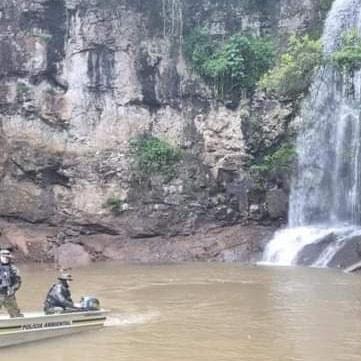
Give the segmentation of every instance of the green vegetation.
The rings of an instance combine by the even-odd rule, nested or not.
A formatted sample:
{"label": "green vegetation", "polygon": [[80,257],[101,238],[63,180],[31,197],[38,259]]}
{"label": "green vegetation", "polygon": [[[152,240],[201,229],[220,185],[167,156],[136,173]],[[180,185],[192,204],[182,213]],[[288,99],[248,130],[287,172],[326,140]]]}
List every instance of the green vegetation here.
{"label": "green vegetation", "polygon": [[249,91],[254,90],[258,81],[264,73],[268,71],[273,64],[274,58],[274,51],[272,42],[268,39],[246,35],[234,35],[224,42],[221,43],[211,39],[208,33],[204,30],[200,29],[196,29],[185,38],[185,54],[191,63],[193,67],[209,84],[213,85],[218,95],[222,97],[228,93],[241,93],[242,90]]}
{"label": "green vegetation", "polygon": [[204,64],[212,57],[215,50],[215,44],[211,40],[209,35],[204,29],[197,28],[185,37],[184,46],[184,52],[186,56],[190,61],[195,70],[203,76],[207,75],[204,71]]}
{"label": "green vegetation", "polygon": [[349,71],[359,70],[361,67],[361,37],[358,33],[357,29],[353,29],[344,33],[342,40],[341,46],[332,56],[332,62],[342,71],[351,72]]}
{"label": "green vegetation", "polygon": [[18,82],[16,86],[16,90],[17,96],[21,98],[29,96],[31,90],[29,86],[26,84],[22,82]]}
{"label": "green vegetation", "polygon": [[153,175],[162,175],[168,178],[174,177],[176,172],[176,166],[181,158],[181,153],[179,149],[171,145],[167,142],[156,137],[148,135],[143,135],[130,140],[130,150],[133,160],[133,170],[138,177],[143,178]]}
{"label": "green vegetation", "polygon": [[332,55],[330,59],[325,59],[322,52],[322,48],[320,40],[313,40],[307,35],[302,37],[292,36],[289,41],[289,45],[286,51],[281,57],[278,65],[262,78],[259,85],[269,93],[273,93],[279,96],[291,98],[296,98],[306,92],[311,83],[314,73],[321,65],[328,64],[334,64],[342,71],[351,71],[361,69],[361,37],[356,29],[354,29],[344,34],[340,48]]}
{"label": "green vegetation", "polygon": [[266,176],[280,172],[289,170],[296,156],[296,152],[293,145],[288,144],[284,144],[275,151],[269,154],[264,156],[261,160],[255,161],[250,167],[250,171],[255,174],[260,175]]}
{"label": "green vegetation", "polygon": [[[268,93],[294,100],[306,94],[316,71],[323,65],[331,64],[336,65],[341,72],[348,72],[361,69],[361,37],[356,29],[349,31],[344,34],[340,48],[329,58],[324,57],[321,41],[313,38],[309,35],[298,36],[294,35],[290,37],[287,49],[280,57],[276,65],[271,69],[274,64],[275,54],[272,42],[268,39],[257,37],[251,35],[237,34],[223,41],[213,39],[206,30],[197,28],[185,37],[184,50],[187,57],[195,71],[199,73],[207,83],[213,86],[218,96],[223,98],[229,95],[239,96],[245,92],[251,92],[258,86],[262,88]],[[320,0],[321,10],[327,12],[331,7],[334,0]]]}
{"label": "green vegetation", "polygon": [[268,92],[274,93],[281,96],[294,98],[301,94],[305,93],[311,83],[315,70],[323,63],[323,59],[321,42],[318,40],[313,40],[307,35],[302,37],[292,36],[289,41],[288,49],[281,57],[278,65],[267,74],[263,78],[260,82],[260,86],[264,88]]}
{"label": "green vegetation", "polygon": [[[312,39],[309,35],[299,36],[294,35],[290,37],[287,50],[281,55],[277,65],[273,69],[269,70],[274,63],[274,49],[270,40],[249,35],[234,35],[222,43],[211,38],[207,31],[198,28],[186,36],[184,50],[186,55],[193,67],[205,80],[208,84],[212,85],[220,97],[230,94],[240,95],[244,91],[253,91],[257,84],[269,93],[279,96],[294,99],[306,93],[311,83],[316,70],[322,65],[331,63],[336,65],[341,71],[353,71],[361,68],[361,38],[356,29],[346,32],[343,37],[340,49],[333,54],[330,59],[324,59],[321,41]],[[321,8],[326,11],[331,7],[333,0],[321,0]]]}
{"label": "green vegetation", "polygon": [[118,197],[114,196],[110,197],[110,199],[109,197],[103,205],[103,208],[111,209],[110,210],[114,215],[119,216],[123,211],[122,207],[124,203],[125,202]]}

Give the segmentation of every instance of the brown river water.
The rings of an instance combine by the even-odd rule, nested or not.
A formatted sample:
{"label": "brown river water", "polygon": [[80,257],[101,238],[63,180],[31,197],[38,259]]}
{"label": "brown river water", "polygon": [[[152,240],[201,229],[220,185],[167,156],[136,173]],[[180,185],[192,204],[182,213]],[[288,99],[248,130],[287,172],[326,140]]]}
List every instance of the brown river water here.
{"label": "brown river water", "polygon": [[[12,361],[79,361],[84,360],[95,361],[219,361],[234,360],[281,361],[285,360],[320,361],[344,361],[361,360],[361,275],[345,275],[341,271],[303,268],[282,268],[217,264],[195,264],[152,266],[138,266],[107,264],[97,264],[87,268],[73,270],[74,281],[72,285],[73,298],[77,300],[83,295],[94,295],[101,300],[103,307],[112,310],[106,327],[100,330],[0,350],[2,359]],[[18,295],[18,301],[24,311],[37,310],[41,304],[47,289],[57,274],[51,268],[36,266],[21,267],[24,284]]]}

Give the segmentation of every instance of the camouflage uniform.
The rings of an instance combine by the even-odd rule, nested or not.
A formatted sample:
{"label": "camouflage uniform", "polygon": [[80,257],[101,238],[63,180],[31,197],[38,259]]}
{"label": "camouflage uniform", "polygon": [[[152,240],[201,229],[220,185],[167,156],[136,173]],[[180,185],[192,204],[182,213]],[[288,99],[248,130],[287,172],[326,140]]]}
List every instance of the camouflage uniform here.
{"label": "camouflage uniform", "polygon": [[21,317],[23,316],[17,304],[15,293],[21,286],[21,278],[18,269],[14,265],[10,264],[0,264],[0,308],[5,307],[9,313],[10,317]]}
{"label": "camouflage uniform", "polygon": [[59,281],[52,286],[48,292],[44,305],[44,312],[48,314],[66,311],[73,311],[78,309],[74,304],[71,295],[68,282],[64,279],[59,279]]}
{"label": "camouflage uniform", "polygon": [[11,318],[17,317],[21,317],[23,316],[17,304],[16,298],[15,295],[6,296],[1,294],[0,295],[0,307],[4,306],[7,310]]}

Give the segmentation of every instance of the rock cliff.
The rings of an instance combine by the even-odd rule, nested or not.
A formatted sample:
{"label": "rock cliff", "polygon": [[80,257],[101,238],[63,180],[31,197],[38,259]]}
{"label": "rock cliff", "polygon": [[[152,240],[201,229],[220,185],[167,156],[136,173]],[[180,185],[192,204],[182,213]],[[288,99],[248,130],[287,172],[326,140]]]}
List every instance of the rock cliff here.
{"label": "rock cliff", "polygon": [[[158,252],[165,237],[193,234],[197,229],[211,224],[220,226],[252,222],[273,225],[283,221],[287,210],[287,184],[273,183],[268,192],[259,194],[247,167],[250,157],[270,147],[288,134],[290,122],[295,116],[295,109],[289,104],[259,94],[251,99],[221,102],[215,98],[212,91],[193,71],[183,56],[183,37],[196,26],[206,27],[215,38],[242,31],[272,36],[281,46],[292,32],[319,31],[324,15],[321,0],[66,0],[1,0],[0,5],[0,211],[3,243],[14,243],[26,257],[39,260],[67,259],[70,253],[83,263],[93,259],[113,258],[126,259],[127,245],[142,244],[141,240],[151,237],[161,240],[149,249],[149,254]],[[182,151],[182,158],[177,164],[176,175],[170,179],[162,175],[154,175],[140,180],[133,176],[129,140],[145,133],[165,140]],[[187,259],[198,258],[195,250]],[[166,255],[156,260],[168,260]]]}

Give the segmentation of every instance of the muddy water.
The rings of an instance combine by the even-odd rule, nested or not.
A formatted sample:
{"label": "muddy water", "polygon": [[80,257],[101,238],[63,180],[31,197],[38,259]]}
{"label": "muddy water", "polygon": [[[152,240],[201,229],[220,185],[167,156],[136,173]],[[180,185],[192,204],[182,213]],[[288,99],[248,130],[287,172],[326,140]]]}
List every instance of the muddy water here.
{"label": "muddy water", "polygon": [[[107,325],[103,330],[0,350],[2,358],[13,361],[50,361],[110,360],[125,361],[222,361],[226,360],[265,361],[301,360],[314,361],[332,360],[343,361],[361,360],[361,277],[343,274],[337,271],[297,268],[245,267],[235,265],[192,264],[172,266],[123,266],[108,264],[73,270],[75,280],[72,285],[75,300],[86,293],[100,297],[104,307],[113,310]],[[55,275],[54,271],[45,267],[21,267],[25,285],[17,296],[24,310],[34,310],[39,308],[47,288]]]}

